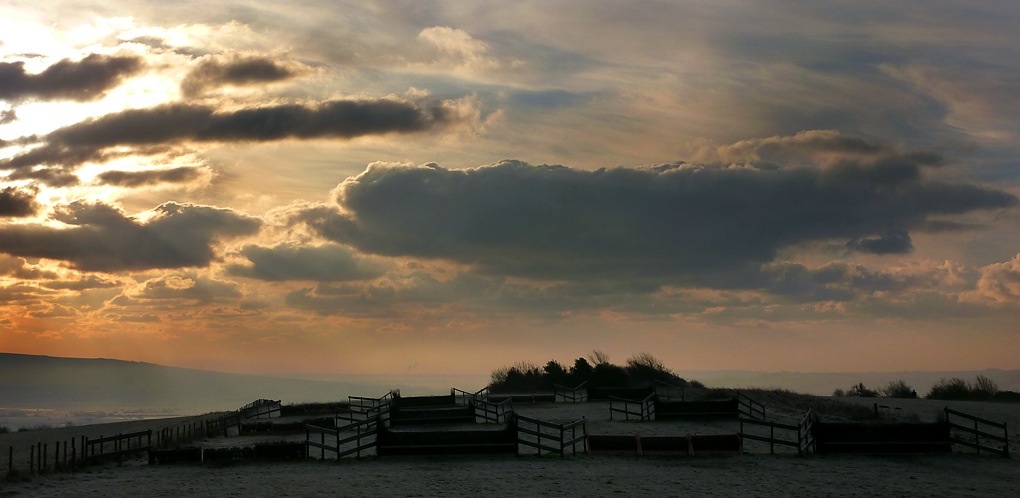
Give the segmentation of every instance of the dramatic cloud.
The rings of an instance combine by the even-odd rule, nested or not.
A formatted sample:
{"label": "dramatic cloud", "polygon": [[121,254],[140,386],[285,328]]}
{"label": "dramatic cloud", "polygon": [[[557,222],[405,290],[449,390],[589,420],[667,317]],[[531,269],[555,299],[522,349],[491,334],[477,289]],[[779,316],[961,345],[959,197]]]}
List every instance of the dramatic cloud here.
{"label": "dramatic cloud", "polygon": [[40,269],[37,266],[29,265],[25,259],[6,255],[0,253],[0,276],[6,276],[28,280],[51,279],[57,278],[56,273]]}
{"label": "dramatic cloud", "polygon": [[63,261],[76,269],[109,272],[163,268],[204,267],[217,258],[215,247],[217,240],[253,234],[259,229],[260,222],[256,219],[225,209],[174,203],[166,203],[156,208],[151,220],[140,222],[107,205],[76,202],[57,210],[53,218],[70,226],[66,228],[56,228],[45,225],[15,225],[0,228],[0,252],[16,256],[45,258]]}
{"label": "dramatic cloud", "polygon": [[311,105],[288,104],[222,112],[211,106],[180,104],[169,104],[153,108],[125,110],[56,130],[45,136],[45,144],[6,161],[0,161],[0,169],[15,169],[32,167],[42,164],[72,166],[103,158],[102,149],[118,146],[154,146],[192,142],[259,142],[292,139],[339,138],[347,139],[368,135],[422,132],[456,122],[462,118],[457,102],[437,102],[424,106],[401,100],[382,99],[373,101],[337,100]]}
{"label": "dramatic cloud", "polygon": [[284,245],[269,248],[251,245],[241,248],[241,254],[251,261],[252,266],[232,265],[228,267],[229,274],[270,281],[303,280],[323,282],[371,279],[382,275],[386,267],[379,263],[357,255],[349,249],[336,245],[329,245],[313,247],[303,247]]}
{"label": "dramatic cloud", "polygon": [[114,170],[103,172],[96,177],[99,183],[113,186],[133,188],[168,183],[176,184],[193,182],[207,173],[201,168],[191,167],[178,167],[169,169],[142,171],[122,171]]}
{"label": "dramatic cloud", "polygon": [[433,164],[422,167],[373,165],[360,175],[346,180],[336,189],[340,210],[310,209],[297,216],[328,238],[374,254],[444,259],[469,264],[489,273],[549,279],[579,279],[661,277],[715,287],[757,271],[761,264],[775,260],[778,250],[804,243],[837,241],[866,252],[882,254],[910,250],[909,231],[924,228],[931,218],[1013,206],[1017,198],[1004,192],[966,184],[943,183],[924,179],[918,161],[908,154],[876,161],[836,160],[831,167],[781,167],[774,165],[692,165],[681,163],[648,169],[575,170],[560,166],[535,166],[513,161],[467,170],[448,170]]}
{"label": "dramatic cloud", "polygon": [[141,292],[132,297],[148,300],[187,300],[202,303],[208,303],[220,300],[242,297],[242,295],[235,284],[197,275],[193,273],[172,273],[145,282]]}
{"label": "dramatic cloud", "polygon": [[294,63],[287,63],[265,57],[257,56],[235,57],[228,58],[209,57],[201,61],[198,66],[187,75],[181,85],[182,93],[187,97],[196,97],[201,95],[209,89],[225,86],[240,86],[269,83],[290,79],[301,73],[303,68]]}
{"label": "dramatic cloud", "polygon": [[34,215],[37,211],[38,207],[35,200],[36,192],[20,189],[13,187],[6,187],[0,191],[0,217],[25,217]]}
{"label": "dramatic cloud", "polygon": [[980,302],[989,302],[999,304],[1007,304],[1020,305],[1020,253],[1009,261],[986,266],[979,271],[981,275],[975,290],[965,295],[964,299]]}
{"label": "dramatic cloud", "polygon": [[[17,120],[16,110],[12,109],[0,111],[0,125],[11,123]],[[4,146],[4,141],[0,140],[0,147]]]}
{"label": "dramatic cloud", "polygon": [[0,63],[0,99],[18,101],[33,98],[45,100],[62,99],[85,101],[100,98],[109,90],[117,86],[124,78],[140,71],[144,65],[139,57],[125,56],[111,56],[92,54],[79,61],[62,60],[50,66],[38,74],[25,73],[24,62]]}

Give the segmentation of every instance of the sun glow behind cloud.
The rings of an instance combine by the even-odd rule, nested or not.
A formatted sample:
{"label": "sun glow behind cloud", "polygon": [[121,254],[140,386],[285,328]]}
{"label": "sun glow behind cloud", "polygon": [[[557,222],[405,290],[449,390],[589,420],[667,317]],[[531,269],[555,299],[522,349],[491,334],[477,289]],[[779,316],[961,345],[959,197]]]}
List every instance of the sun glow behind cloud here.
{"label": "sun glow behind cloud", "polygon": [[[807,7],[603,3],[587,10],[514,2],[479,11],[440,1],[427,12],[378,4],[311,2],[297,6],[249,0],[233,5],[116,1],[101,12],[68,1],[59,17],[34,6],[0,7],[0,61],[11,76],[0,83],[0,178],[0,266],[0,295],[8,321],[0,323],[0,349],[111,356],[111,348],[161,346],[159,356],[202,367],[228,355],[233,369],[269,358],[327,371],[341,358],[353,369],[385,371],[427,351],[430,371],[470,356],[455,368],[470,372],[521,359],[541,361],[603,347],[624,356],[633,348],[667,351],[666,364],[698,360],[703,368],[897,368],[890,359],[851,358],[843,354],[866,329],[870,348],[899,347],[920,336],[942,345],[953,344],[952,319],[963,329],[985,327],[988,364],[976,364],[977,352],[958,367],[1018,366],[993,345],[1014,336],[1004,322],[1020,308],[1015,286],[1018,181],[1015,116],[1014,32],[971,13],[963,16],[944,5],[921,14],[845,3]],[[946,368],[952,357],[943,350],[930,365],[922,356],[905,368]],[[187,357],[195,340],[208,347],[198,358]],[[514,341],[522,336],[538,344],[530,349]]]}

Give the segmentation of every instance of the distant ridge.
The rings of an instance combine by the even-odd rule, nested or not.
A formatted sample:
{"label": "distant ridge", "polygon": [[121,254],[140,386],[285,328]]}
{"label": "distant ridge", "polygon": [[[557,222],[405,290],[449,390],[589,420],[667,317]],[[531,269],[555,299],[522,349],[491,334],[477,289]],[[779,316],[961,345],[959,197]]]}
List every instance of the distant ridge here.
{"label": "distant ridge", "polygon": [[165,366],[149,363],[110,359],[91,359],[0,353],[0,409],[123,410],[167,410],[178,413],[199,413],[233,410],[257,398],[279,399],[286,403],[332,401],[345,401],[348,395],[360,395],[385,392],[390,386],[355,383],[333,382],[226,373]]}

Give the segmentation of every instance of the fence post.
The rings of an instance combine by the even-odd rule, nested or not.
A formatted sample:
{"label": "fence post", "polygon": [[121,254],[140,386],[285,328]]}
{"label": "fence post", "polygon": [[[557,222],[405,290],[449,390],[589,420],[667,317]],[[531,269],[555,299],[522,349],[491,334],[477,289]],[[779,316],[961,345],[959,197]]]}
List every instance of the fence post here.
{"label": "fence post", "polygon": [[978,454],[980,454],[980,441],[978,421],[975,418],[974,423],[975,445]]}
{"label": "fence post", "polygon": [[29,474],[31,475],[35,473],[35,468],[36,467],[35,460],[35,449],[37,448],[33,444],[30,448],[30,461]]}

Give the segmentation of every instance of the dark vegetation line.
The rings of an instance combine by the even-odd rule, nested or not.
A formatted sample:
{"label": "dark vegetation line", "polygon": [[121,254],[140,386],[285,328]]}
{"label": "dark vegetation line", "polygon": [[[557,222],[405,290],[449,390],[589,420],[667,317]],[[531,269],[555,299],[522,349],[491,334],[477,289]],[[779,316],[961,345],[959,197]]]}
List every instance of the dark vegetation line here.
{"label": "dark vegetation line", "polygon": [[607,354],[598,350],[594,350],[586,357],[578,357],[569,368],[555,360],[551,360],[542,367],[526,362],[518,362],[513,365],[496,369],[491,374],[489,390],[496,393],[553,391],[556,386],[575,387],[585,383],[591,386],[604,387],[642,387],[660,383],[677,386],[705,387],[699,382],[685,380],[677,375],[651,354],[641,353],[634,355],[622,366],[611,363]]}
{"label": "dark vegetation line", "polygon": [[[528,362],[518,362],[512,365],[499,368],[491,372],[489,391],[497,393],[512,393],[553,391],[556,386],[571,388],[585,383],[593,387],[641,387],[662,384],[687,387],[708,392],[718,390],[706,389],[700,381],[684,379],[677,375],[662,362],[649,353],[639,353],[632,356],[622,366],[611,363],[607,354],[594,349],[587,357],[578,357],[569,368],[555,360],[551,360],[541,367]],[[936,383],[924,397],[928,399],[1020,402],[1020,392],[1000,390],[994,380],[979,374],[972,384],[960,378],[943,379]],[[903,380],[896,380],[879,389],[872,389],[860,383],[846,390],[837,388],[833,393],[834,397],[854,396],[863,397],[919,398],[917,391]]]}

